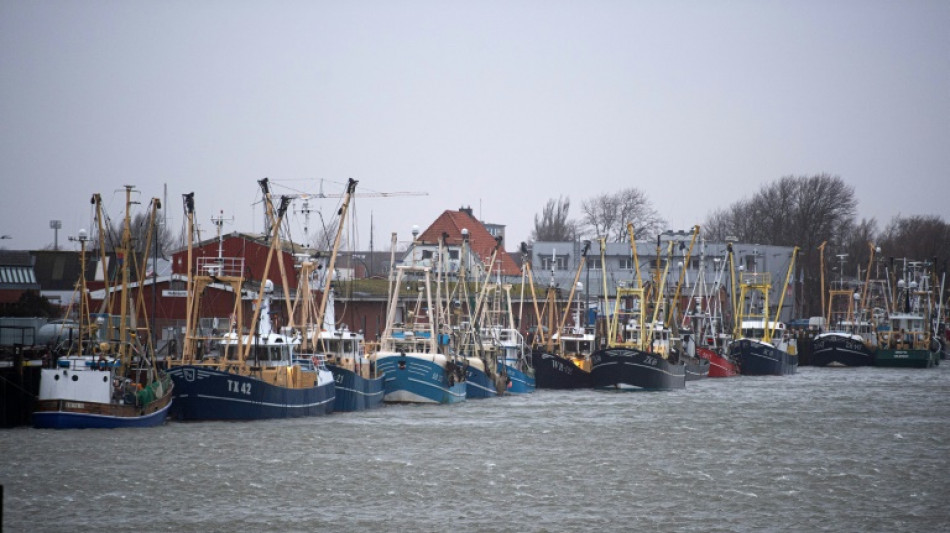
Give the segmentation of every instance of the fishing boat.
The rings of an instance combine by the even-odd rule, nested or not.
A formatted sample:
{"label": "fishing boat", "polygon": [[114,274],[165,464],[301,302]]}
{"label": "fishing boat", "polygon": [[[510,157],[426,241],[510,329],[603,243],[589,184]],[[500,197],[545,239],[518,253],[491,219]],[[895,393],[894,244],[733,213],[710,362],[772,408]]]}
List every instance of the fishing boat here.
{"label": "fishing boat", "polygon": [[[189,237],[187,326],[181,358],[168,360],[169,374],[175,382],[176,392],[174,416],[180,420],[252,420],[326,415],[332,412],[335,398],[334,377],[320,359],[301,362],[296,351],[302,336],[291,331],[277,331],[272,327],[270,306],[275,284],[268,278],[272,261],[280,245],[279,229],[290,198],[283,197],[270,236],[271,241],[252,317],[246,326],[244,320],[245,270],[244,257],[198,257],[197,269],[192,269],[191,256],[194,209],[193,194],[185,195],[185,211],[188,219]],[[207,321],[200,321],[202,298],[211,285],[230,291],[234,298],[230,318],[210,323],[226,324],[223,334]],[[273,209],[266,183],[262,183],[268,213],[273,219]]]}
{"label": "fishing boat", "polygon": [[[825,321],[829,330],[817,334],[812,341],[812,362],[813,366],[839,367],[873,366],[877,340],[876,333],[868,308],[868,289],[872,286],[870,278],[875,249],[872,245],[866,278],[861,293],[855,292],[854,283],[850,283],[844,279],[844,262],[847,254],[840,254],[839,279],[829,287]],[[826,242],[819,247],[822,267],[821,285],[824,296],[824,249]]]}
{"label": "fishing boat", "polygon": [[535,373],[531,362],[530,353],[523,335],[517,330],[513,311],[510,284],[500,285],[504,293],[504,308],[495,310],[493,324],[488,330],[489,334],[499,348],[500,352],[497,364],[499,373],[507,376],[507,392],[511,394],[524,394],[534,392],[536,387]]}
{"label": "fishing boat", "polygon": [[[466,393],[468,399],[490,398],[505,394],[508,390],[509,378],[506,365],[501,364],[503,358],[502,349],[498,335],[497,310],[492,307],[500,303],[499,293],[502,285],[490,281],[502,240],[498,238],[485,272],[485,278],[476,285],[478,295],[473,309],[469,309],[467,313],[469,320],[458,327],[457,332],[458,340],[455,345],[460,356],[464,358]],[[457,286],[460,290],[460,302],[469,302],[466,262],[469,241],[463,237],[460,282]],[[439,261],[447,255],[443,253],[444,239],[440,239]],[[452,293],[448,292],[448,300],[452,300]],[[443,312],[443,316],[449,317],[450,313]],[[439,278],[444,269],[439,268]],[[437,294],[437,303],[442,299]],[[437,283],[441,288],[441,278]]]}
{"label": "fishing boat", "polygon": [[[126,209],[121,245],[117,256],[122,258],[120,287],[107,289],[103,305],[111,311],[116,289],[120,300],[118,316],[109,312],[98,315],[94,320],[91,312],[85,274],[87,237],[84,231],[80,231],[81,253],[81,274],[77,286],[79,306],[78,338],[65,347],[65,356],[57,359],[54,367],[41,369],[39,392],[32,420],[36,428],[106,428],[151,427],[163,424],[173,403],[173,383],[156,365],[148,328],[137,328],[135,318],[138,313],[130,313],[130,263],[137,260],[131,253],[130,213],[132,186],[126,186]],[[92,197],[100,227],[100,251],[105,249],[101,200],[98,194]],[[153,214],[150,220],[154,223],[154,211],[160,207],[158,200],[152,199]],[[140,277],[144,269],[138,269]]]}
{"label": "fishing boat", "polygon": [[[656,391],[682,389],[686,383],[686,365],[674,349],[671,331],[660,318],[664,300],[663,293],[670,262],[668,259],[662,277],[657,270],[659,283],[654,300],[652,318],[647,321],[649,299],[639,273],[639,265],[632,225],[628,226],[636,276],[633,287],[617,286],[613,312],[610,317],[606,339],[607,346],[596,351],[591,357],[592,366],[591,375],[593,386],[598,389],[623,390],[643,390]],[[668,245],[672,251],[672,240]]]}
{"label": "fishing boat", "polygon": [[700,256],[699,273],[690,298],[694,305],[691,311],[685,313],[681,327],[689,329],[690,335],[685,339],[684,348],[687,354],[697,357],[708,362],[707,377],[717,378],[739,376],[738,363],[726,353],[726,347],[732,338],[723,321],[723,306],[724,294],[723,276],[728,262],[726,258],[714,258],[714,262],[719,264],[715,269],[716,277],[710,288],[707,284],[705,274],[705,247],[703,242],[703,250]]}
{"label": "fishing boat", "polygon": [[879,329],[879,339],[878,348],[875,354],[875,366],[887,367],[932,368],[940,363],[938,345],[932,337],[931,324],[933,287],[928,270],[929,264],[904,259],[902,270],[902,277],[896,284],[897,293],[887,318],[887,325]]}
{"label": "fishing boat", "polygon": [[[290,316],[300,316],[300,328],[302,339],[300,349],[304,363],[308,360],[323,362],[332,374],[335,384],[334,411],[341,412],[357,411],[381,407],[384,394],[384,384],[383,377],[367,357],[363,333],[351,331],[345,324],[336,325],[333,277],[351,200],[358,182],[349,178],[339,213],[339,222],[331,253],[320,269],[315,269],[314,262],[308,259],[300,263],[300,285],[297,291],[297,300]],[[323,272],[322,295],[319,307],[315,309],[313,296],[317,271]]]}
{"label": "fishing boat", "polygon": [[798,250],[795,246],[791,256],[788,271],[774,318],[770,317],[769,296],[772,286],[770,272],[743,272],[740,279],[740,292],[735,304],[736,329],[733,335],[734,339],[728,346],[728,353],[737,360],[742,375],[784,375],[796,373],[798,365],[797,345],[796,339],[789,334],[786,327],[778,318]]}
{"label": "fishing boat", "polygon": [[[435,319],[436,314],[431,295],[431,269],[427,266],[400,265],[395,268],[394,280],[391,285],[389,306],[386,325],[379,341],[379,349],[370,357],[378,370],[384,374],[384,403],[428,403],[445,404],[465,401],[467,388],[464,364],[450,349],[450,333],[440,330]],[[410,278],[422,278],[413,280],[419,288],[414,310],[407,310],[405,323],[396,319],[402,315],[399,304],[400,289]]]}
{"label": "fishing boat", "polygon": [[[590,245],[588,241],[584,246],[563,316],[558,323],[555,318],[557,289],[554,280],[553,261],[552,265],[551,281],[548,287],[545,307],[547,311],[547,324],[557,326],[557,330],[548,332],[542,324],[540,313],[535,306],[539,326],[533,338],[532,355],[532,365],[535,371],[536,386],[540,388],[561,389],[591,388],[591,355],[596,347],[596,337],[592,328],[586,327],[581,323],[583,315],[580,309],[573,310],[573,324],[567,325],[567,318],[572,311],[571,306],[581,271],[585,264]],[[532,294],[535,294],[532,280]]]}
{"label": "fishing boat", "polygon": [[323,359],[331,372],[335,383],[335,393],[334,412],[349,412],[377,408],[382,405],[384,394],[384,381],[382,373],[378,372],[366,353],[366,343],[362,333],[352,331],[344,325],[338,328],[332,321],[333,317],[328,308],[327,318],[315,344],[318,359]]}

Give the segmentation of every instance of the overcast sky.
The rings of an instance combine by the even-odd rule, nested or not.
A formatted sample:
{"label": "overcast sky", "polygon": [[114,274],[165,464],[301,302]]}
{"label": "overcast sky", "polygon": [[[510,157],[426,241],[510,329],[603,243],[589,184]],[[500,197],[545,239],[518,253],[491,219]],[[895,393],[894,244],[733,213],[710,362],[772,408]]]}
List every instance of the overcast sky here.
{"label": "overcast sky", "polygon": [[[176,233],[181,226],[181,193],[195,191],[198,222],[210,233],[210,217],[220,211],[236,220],[225,231],[262,231],[257,180],[267,176],[278,184],[274,192],[315,191],[340,194],[348,177],[360,180],[357,193],[420,192],[429,196],[364,197],[355,201],[361,248],[369,248],[370,218],[375,222],[375,249],[387,249],[391,231],[408,240],[413,225],[428,226],[442,211],[470,205],[482,220],[507,225],[507,250],[528,239],[535,217],[549,198],[569,197],[576,217],[583,199],[633,186],[644,191],[672,229],[685,229],[784,175],[835,174],[855,187],[860,217],[877,218],[880,228],[897,215],[950,216],[950,1],[549,1],[193,1],[131,2],[3,0],[0,5],[0,233],[13,237],[0,245],[12,249],[41,248],[52,243],[51,219],[61,219],[60,248],[75,247],[65,239],[91,224],[90,195],[101,192],[110,217],[122,217],[122,185],[136,185],[143,203],[168,191],[167,213]],[[336,200],[311,203],[331,218]],[[293,216],[299,229],[303,221],[299,203]]]}

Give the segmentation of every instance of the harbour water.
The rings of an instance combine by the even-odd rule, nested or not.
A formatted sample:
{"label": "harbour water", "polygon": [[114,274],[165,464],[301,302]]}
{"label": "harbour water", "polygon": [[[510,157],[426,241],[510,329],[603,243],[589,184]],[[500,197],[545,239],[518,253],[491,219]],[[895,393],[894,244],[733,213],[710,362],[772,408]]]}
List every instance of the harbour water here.
{"label": "harbour water", "polygon": [[591,391],[538,391],[532,395],[471,401],[449,406],[386,406],[378,410],[309,419],[240,423],[170,423],[156,429],[55,431],[20,428],[0,431],[0,481],[4,486],[3,531],[717,531],[950,531],[950,363],[931,370],[862,368],[842,369],[802,367],[797,375],[781,377],[743,377],[690,382],[685,390],[661,393],[614,393]]}

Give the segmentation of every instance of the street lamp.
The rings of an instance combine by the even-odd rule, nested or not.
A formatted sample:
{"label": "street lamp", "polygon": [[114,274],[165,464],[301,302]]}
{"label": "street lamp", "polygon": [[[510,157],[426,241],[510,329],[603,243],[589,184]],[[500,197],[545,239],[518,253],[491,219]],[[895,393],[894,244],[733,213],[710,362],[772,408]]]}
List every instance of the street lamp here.
{"label": "street lamp", "polygon": [[62,226],[62,220],[50,220],[49,227],[54,230],[54,251],[58,251],[58,231]]}

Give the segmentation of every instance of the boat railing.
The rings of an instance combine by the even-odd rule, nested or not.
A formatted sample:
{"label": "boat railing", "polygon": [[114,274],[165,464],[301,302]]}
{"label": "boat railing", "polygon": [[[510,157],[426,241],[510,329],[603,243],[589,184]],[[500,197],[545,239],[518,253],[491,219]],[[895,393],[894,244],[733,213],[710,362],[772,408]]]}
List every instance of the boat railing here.
{"label": "boat railing", "polygon": [[742,284],[751,285],[771,285],[771,272],[743,272],[740,279]]}
{"label": "boat railing", "polygon": [[244,258],[240,257],[199,257],[197,260],[197,274],[215,277],[227,276],[230,277],[241,277],[244,273]]}

